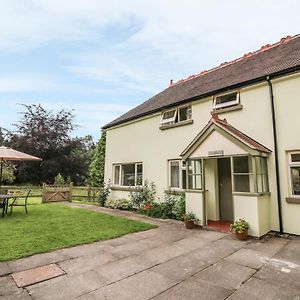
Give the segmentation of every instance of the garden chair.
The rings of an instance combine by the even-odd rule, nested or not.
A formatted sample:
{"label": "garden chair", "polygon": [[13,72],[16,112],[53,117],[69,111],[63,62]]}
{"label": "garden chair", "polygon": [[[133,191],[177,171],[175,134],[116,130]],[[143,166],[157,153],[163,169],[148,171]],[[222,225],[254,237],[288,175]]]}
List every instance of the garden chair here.
{"label": "garden chair", "polygon": [[[0,210],[2,207],[2,217],[4,217],[5,211],[7,207],[6,206],[6,199],[0,199]],[[0,188],[0,194],[3,195],[7,194],[7,189],[5,188]]]}
{"label": "garden chair", "polygon": [[28,211],[27,210],[27,204],[28,198],[31,192],[31,190],[29,190],[25,198],[23,203],[20,203],[18,198],[14,199],[14,201],[10,204],[9,205],[11,209],[10,212],[11,215],[12,213],[12,211],[14,206],[17,207],[24,207],[27,215]]}

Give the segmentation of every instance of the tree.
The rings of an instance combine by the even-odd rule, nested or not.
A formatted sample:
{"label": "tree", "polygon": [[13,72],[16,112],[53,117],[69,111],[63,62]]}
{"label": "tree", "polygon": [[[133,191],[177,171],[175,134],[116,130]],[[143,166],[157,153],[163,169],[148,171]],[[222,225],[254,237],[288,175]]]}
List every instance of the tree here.
{"label": "tree", "polygon": [[91,137],[79,138],[72,138],[70,134],[77,127],[74,122],[74,116],[72,112],[64,109],[56,113],[46,110],[40,105],[22,105],[26,109],[22,114],[21,120],[15,125],[16,131],[10,134],[9,145],[16,149],[30,154],[42,158],[42,162],[26,162],[18,163],[17,168],[17,182],[24,182],[39,183],[44,182],[53,183],[55,177],[59,172],[66,179],[69,175],[75,184],[83,183],[88,174],[88,168],[90,163],[88,150],[92,143]]}
{"label": "tree", "polygon": [[106,132],[104,131],[103,130],[101,137],[98,142],[90,165],[89,176],[89,180],[91,185],[96,186],[103,186],[104,182],[104,178],[105,160],[106,137]]}

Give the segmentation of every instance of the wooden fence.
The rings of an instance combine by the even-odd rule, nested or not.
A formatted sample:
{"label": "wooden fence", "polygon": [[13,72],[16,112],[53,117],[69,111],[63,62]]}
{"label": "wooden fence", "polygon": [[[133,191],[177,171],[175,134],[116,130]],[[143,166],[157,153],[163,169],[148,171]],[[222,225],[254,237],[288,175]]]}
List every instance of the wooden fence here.
{"label": "wooden fence", "polygon": [[61,185],[49,185],[45,183],[41,186],[4,186],[2,187],[8,189],[8,192],[18,195],[21,197],[25,197],[28,191],[31,190],[30,198],[41,198],[43,203],[51,202],[81,200],[89,202],[97,202],[98,199],[103,189],[103,188],[99,187],[85,186],[73,186],[73,184]]}

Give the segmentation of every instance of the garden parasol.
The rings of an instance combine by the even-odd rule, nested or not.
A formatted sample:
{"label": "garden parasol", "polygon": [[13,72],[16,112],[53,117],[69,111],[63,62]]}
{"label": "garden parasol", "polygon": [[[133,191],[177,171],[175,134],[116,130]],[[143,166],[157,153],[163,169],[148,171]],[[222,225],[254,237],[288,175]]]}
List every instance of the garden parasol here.
{"label": "garden parasol", "polygon": [[2,180],[3,162],[7,160],[12,160],[25,161],[30,160],[34,161],[41,160],[40,158],[21,152],[8,147],[2,146],[0,146],[0,157],[1,161],[0,176],[0,186],[1,188]]}

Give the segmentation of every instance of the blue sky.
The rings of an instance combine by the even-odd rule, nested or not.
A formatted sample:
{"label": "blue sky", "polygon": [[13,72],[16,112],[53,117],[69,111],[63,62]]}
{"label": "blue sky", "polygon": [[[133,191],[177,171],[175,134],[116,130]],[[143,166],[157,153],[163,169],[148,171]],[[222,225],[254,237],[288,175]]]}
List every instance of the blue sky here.
{"label": "blue sky", "polygon": [[240,56],[247,52],[255,50],[268,43],[273,43],[285,36],[300,33],[300,2],[289,0],[240,1],[230,0],[225,1],[217,0],[202,1],[192,0],[181,1],[177,0],[151,0],[147,1],[129,0],[125,1],[77,0],[0,0],[0,127],[13,129],[12,124],[18,120],[22,108],[19,104],[41,104],[46,108],[55,111],[64,108],[73,110],[79,127],[73,135],[82,136],[90,133],[97,139],[100,134],[100,127],[167,87],[171,78],[176,81]]}

